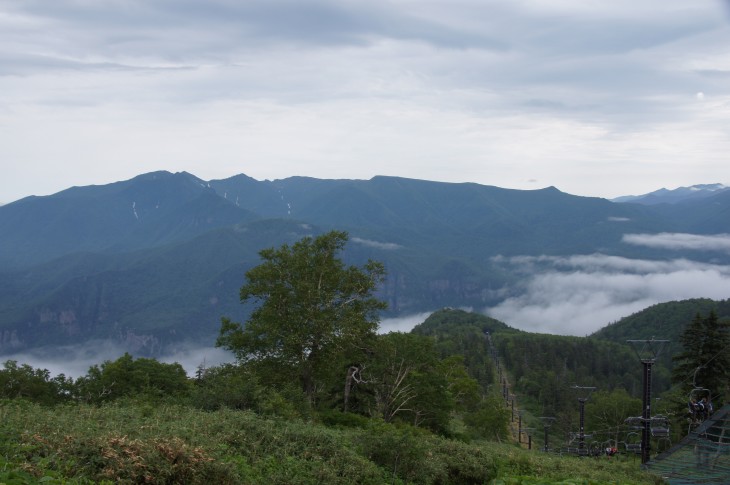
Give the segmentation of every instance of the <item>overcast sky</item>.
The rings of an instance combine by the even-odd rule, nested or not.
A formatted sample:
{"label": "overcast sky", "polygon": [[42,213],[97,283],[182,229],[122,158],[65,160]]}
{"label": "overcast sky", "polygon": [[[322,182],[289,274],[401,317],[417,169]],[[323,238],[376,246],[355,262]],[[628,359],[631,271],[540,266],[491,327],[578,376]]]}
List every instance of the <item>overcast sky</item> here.
{"label": "overcast sky", "polygon": [[108,183],[155,170],[188,171],[204,179],[225,178],[242,172],[260,180],[302,175],[324,178],[369,178],[378,174],[451,182],[473,182],[523,190],[554,186],[571,194],[612,197],[700,183],[730,183],[730,8],[724,0],[209,0],[0,0],[0,202],[9,202],[30,194],[45,195],[71,186]]}

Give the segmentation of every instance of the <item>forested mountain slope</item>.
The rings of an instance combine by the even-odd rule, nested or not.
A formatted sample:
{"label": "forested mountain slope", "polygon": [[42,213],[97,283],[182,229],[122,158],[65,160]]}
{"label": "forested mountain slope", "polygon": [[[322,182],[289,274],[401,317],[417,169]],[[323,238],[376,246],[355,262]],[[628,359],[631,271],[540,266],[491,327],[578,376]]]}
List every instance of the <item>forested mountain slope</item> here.
{"label": "forested mountain slope", "polygon": [[349,231],[350,240],[343,258],[353,264],[372,258],[385,264],[388,275],[377,295],[389,303],[385,317],[424,312],[448,306],[479,308],[494,306],[510,295],[505,291],[522,277],[494,261],[494,256],[601,254],[650,259],[675,258],[691,254],[695,259],[723,264],[730,261],[730,255],[626,244],[626,233],[652,234],[697,228],[707,232],[730,233],[730,217],[725,217],[730,201],[721,194],[685,206],[675,203],[671,212],[660,206],[613,203],[604,199],[572,196],[552,188],[524,191],[468,183],[453,184],[392,177],[375,177],[370,180],[324,180],[302,177],[260,182],[244,175],[206,182],[186,173],[155,172],[112,184],[72,188],[47,197],[29,197],[0,207],[0,352],[8,352],[49,343],[70,344],[93,338],[110,338],[121,344],[139,343],[153,355],[166,345],[188,339],[212,343],[222,315],[246,317],[237,300],[245,272],[258,263],[258,251],[333,229]]}
{"label": "forested mountain slope", "polygon": [[[607,392],[617,388],[626,389],[630,394],[639,395],[641,388],[641,367],[629,345],[582,337],[560,336],[518,331],[501,322],[479,315],[459,310],[445,309],[433,314],[421,324],[414,328],[412,332],[437,337],[437,346],[445,355],[458,354],[464,355],[468,369],[476,371],[483,367],[492,367],[491,356],[486,345],[485,332],[489,332],[502,369],[511,382],[511,392],[517,393],[521,402],[536,415],[555,416],[569,413],[576,408],[572,386],[592,386]],[[668,385],[668,372],[660,372],[657,382],[657,389],[666,389]],[[489,365],[475,365],[489,362]],[[569,426],[569,421],[562,424]]]}
{"label": "forested mountain slope", "polygon": [[[683,351],[678,339],[698,313],[706,317],[711,310],[727,316],[728,301],[688,300],[657,305],[622,320],[590,337],[557,336],[519,331],[493,319],[461,310],[447,309],[435,312],[412,332],[434,337],[443,356],[463,355],[469,372],[486,386],[491,381],[493,391],[499,394],[508,407],[514,399],[520,407],[515,410],[521,417],[522,426],[540,429],[543,423],[539,416],[552,417],[550,434],[564,446],[575,439],[578,428],[578,398],[587,398],[586,424],[593,441],[628,440],[634,430],[624,422],[627,418],[642,415],[643,365],[633,346],[626,340],[644,340],[656,335],[663,339],[663,332],[671,335],[673,345],[667,346],[653,366],[651,383],[653,415],[662,415],[671,421],[672,440],[687,433],[687,393],[692,390],[692,379],[679,383],[672,381],[672,357]],[[717,407],[726,401],[722,379],[711,391]],[[607,333],[614,341],[599,336]],[[494,345],[490,350],[488,340]]]}
{"label": "forested mountain slope", "polygon": [[28,197],[4,206],[0,210],[0,269],[20,268],[48,261],[57,257],[80,252],[102,252],[107,254],[157,246],[188,239],[213,229],[238,222],[254,220],[259,217],[249,211],[229,203],[219,196],[202,181],[187,173],[153,172],[126,181],[100,186],[73,187],[53,195],[42,197]]}
{"label": "forested mountain slope", "polygon": [[620,343],[630,340],[654,338],[671,341],[667,352],[671,354],[679,351],[679,338],[687,326],[697,314],[706,315],[714,311],[720,319],[730,321],[730,299],[718,301],[707,299],[691,299],[687,300],[667,302],[651,306],[641,311],[626,317],[603,328],[591,335],[591,338],[607,340]]}

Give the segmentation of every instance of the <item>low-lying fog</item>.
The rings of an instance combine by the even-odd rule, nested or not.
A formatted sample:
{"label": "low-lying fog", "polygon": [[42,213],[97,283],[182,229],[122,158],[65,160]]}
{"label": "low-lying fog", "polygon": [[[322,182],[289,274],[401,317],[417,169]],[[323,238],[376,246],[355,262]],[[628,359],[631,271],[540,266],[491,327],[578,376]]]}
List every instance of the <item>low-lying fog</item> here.
{"label": "low-lying fog", "polygon": [[[107,360],[115,360],[124,354],[124,350],[109,341],[95,341],[83,344],[66,346],[48,353],[42,349],[0,356],[0,363],[15,359],[20,364],[28,364],[35,368],[47,369],[54,376],[62,373],[67,376],[76,378],[86,375],[91,366],[101,364]],[[179,345],[177,350],[157,358],[160,362],[171,363],[177,362],[181,364],[189,376],[193,376],[200,365],[210,367],[229,362],[235,362],[233,354],[223,349],[210,346]]]}
{"label": "low-lying fog", "polygon": [[[484,309],[484,313],[522,330],[556,334],[584,336],[620,319],[658,303],[693,298],[725,299],[730,297],[730,266],[699,262],[684,258],[665,260],[643,260],[597,254],[589,255],[494,258],[495,262],[502,264],[510,271],[523,275],[519,288],[508,289],[514,293],[495,307]],[[624,236],[624,243],[665,249],[707,251],[720,253],[726,261],[730,248],[730,234],[713,235],[675,234],[662,233],[654,235],[642,234],[628,234]]]}
{"label": "low-lying fog", "polygon": [[[545,333],[585,336],[613,322],[658,303],[693,298],[725,299],[730,297],[730,266],[693,261],[686,258],[660,261],[632,259],[601,254],[558,257],[548,256],[495,257],[492,261],[521,276],[518,287],[504,289],[506,297],[498,306],[481,309],[483,313],[522,330]],[[48,358],[38,351],[0,356],[0,363],[10,359],[48,370],[54,375],[62,373],[68,376],[78,377],[86,374],[90,366],[118,358],[124,352],[107,343],[94,342],[83,346],[70,346],[62,349],[61,357]],[[625,243],[680,249],[692,249],[730,253],[730,235],[701,236],[682,234],[660,234],[656,235],[626,235]],[[208,367],[235,360],[230,352],[212,346],[180,345],[177,350],[159,358],[163,362],[179,362],[191,376],[201,364]],[[381,320],[380,333],[395,331],[407,332],[427,318],[430,312]]]}

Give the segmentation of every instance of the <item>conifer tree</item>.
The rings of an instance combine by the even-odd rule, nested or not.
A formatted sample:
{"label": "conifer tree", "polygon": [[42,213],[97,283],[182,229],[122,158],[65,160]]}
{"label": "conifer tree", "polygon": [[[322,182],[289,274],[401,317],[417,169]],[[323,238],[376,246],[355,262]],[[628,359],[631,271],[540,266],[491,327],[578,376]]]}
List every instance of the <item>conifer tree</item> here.
{"label": "conifer tree", "polygon": [[674,366],[673,371],[673,382],[683,384],[685,388],[699,387],[707,389],[717,398],[727,400],[728,394],[728,385],[730,378],[730,328],[726,323],[720,322],[714,310],[708,316],[703,317],[698,313],[679,338],[684,350],[673,357]]}

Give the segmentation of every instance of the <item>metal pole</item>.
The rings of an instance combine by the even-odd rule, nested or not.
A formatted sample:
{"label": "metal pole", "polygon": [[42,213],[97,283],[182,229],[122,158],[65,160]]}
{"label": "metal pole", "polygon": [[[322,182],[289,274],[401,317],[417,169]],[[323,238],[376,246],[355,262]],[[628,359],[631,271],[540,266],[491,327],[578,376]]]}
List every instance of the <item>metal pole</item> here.
{"label": "metal pole", "polygon": [[579,437],[579,450],[583,450],[585,447],[585,435],[584,431],[585,411],[585,406],[586,398],[579,398],[580,414],[580,421],[579,426],[580,424]]}
{"label": "metal pole", "polygon": [[549,451],[548,440],[548,430],[554,422],[556,418],[552,417],[543,416],[539,418],[543,424],[544,432],[544,446],[543,451],[548,452]]}
{"label": "metal pole", "polygon": [[523,414],[519,413],[518,430],[518,443],[522,444],[521,443],[522,425],[522,415]]}
{"label": "metal pole", "polygon": [[643,412],[642,416],[643,420],[643,426],[641,446],[641,450],[642,464],[646,464],[649,460],[651,447],[650,439],[651,413],[651,372],[653,360],[643,360]]}
{"label": "metal pole", "polygon": [[633,347],[643,366],[643,384],[642,401],[643,407],[641,420],[643,425],[641,445],[641,456],[642,464],[645,464],[649,461],[651,446],[650,440],[651,436],[651,373],[652,365],[658,357],[664,345],[670,341],[666,340],[657,340],[653,338],[649,340],[627,340]]}
{"label": "metal pole", "polygon": [[583,452],[585,448],[585,404],[592,392],[596,389],[595,387],[579,386],[576,385],[572,388],[581,393],[578,398],[579,404],[580,415],[579,446],[579,454],[583,455]]}

